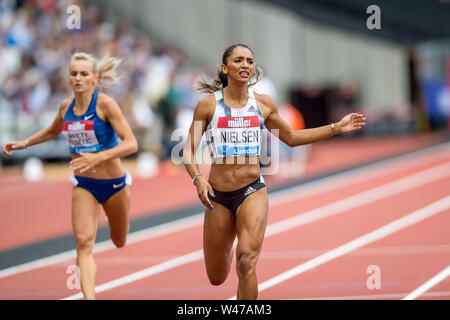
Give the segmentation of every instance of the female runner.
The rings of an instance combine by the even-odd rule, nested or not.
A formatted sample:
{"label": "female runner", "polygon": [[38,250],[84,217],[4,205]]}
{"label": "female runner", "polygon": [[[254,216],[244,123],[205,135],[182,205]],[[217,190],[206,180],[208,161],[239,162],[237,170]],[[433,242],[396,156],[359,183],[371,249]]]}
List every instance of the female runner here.
{"label": "female runner", "polygon": [[[3,152],[11,156],[13,150],[21,150],[56,138],[62,132],[67,139],[72,157],[71,166],[75,174],[70,177],[74,187],[72,194],[72,226],[76,243],[77,261],[82,292],[86,300],[95,298],[95,280],[97,268],[93,256],[93,248],[95,241],[98,223],[100,205],[102,205],[108,219],[111,239],[117,248],[124,247],[129,229],[130,194],[128,185],[131,184],[131,177],[121,164],[120,158],[137,152],[138,148],[136,140],[117,103],[110,97],[96,90],[96,87],[117,82],[116,69],[121,60],[113,57],[104,58],[99,61],[88,53],[76,53],[71,57],[68,80],[74,94],[74,99],[68,98],[61,103],[58,113],[51,125],[25,140],[6,143],[3,147]],[[119,144],[117,136],[122,140]]]}
{"label": "female runner", "polygon": [[[277,128],[280,140],[292,147],[308,144],[342,133],[360,129],[366,123],[363,115],[355,113],[349,114],[337,123],[311,129],[293,130],[280,117],[275,104],[269,96],[255,93],[249,87],[257,82],[249,83],[256,73],[256,82],[262,78],[262,72],[260,68],[255,69],[253,53],[247,45],[238,44],[228,47],[223,54],[221,68],[212,85],[201,81],[198,91],[211,94],[200,101],[195,110],[184,153],[184,164],[196,187],[199,199],[209,209],[205,209],[203,239],[204,259],[209,280],[214,285],[220,285],[225,281],[229,273],[233,255],[232,248],[236,235],[238,240],[236,250],[236,270],[239,281],[237,291],[237,299],[256,299],[258,294],[258,285],[256,275],[256,265],[260,254],[267,222],[268,206],[268,194],[260,171],[259,160],[261,145],[261,130],[264,125],[271,131]],[[212,161],[208,180],[200,174],[198,165],[193,159],[204,132]]]}

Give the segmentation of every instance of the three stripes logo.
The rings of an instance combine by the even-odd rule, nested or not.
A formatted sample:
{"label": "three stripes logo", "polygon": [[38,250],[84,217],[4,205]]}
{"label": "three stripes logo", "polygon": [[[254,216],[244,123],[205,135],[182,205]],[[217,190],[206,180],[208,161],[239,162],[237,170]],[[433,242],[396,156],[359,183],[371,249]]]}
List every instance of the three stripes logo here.
{"label": "three stripes logo", "polygon": [[245,192],[244,196],[246,196],[256,191],[257,190],[252,187],[250,185]]}
{"label": "three stripes logo", "polygon": [[257,112],[256,108],[252,105],[251,105],[248,110],[248,112]]}

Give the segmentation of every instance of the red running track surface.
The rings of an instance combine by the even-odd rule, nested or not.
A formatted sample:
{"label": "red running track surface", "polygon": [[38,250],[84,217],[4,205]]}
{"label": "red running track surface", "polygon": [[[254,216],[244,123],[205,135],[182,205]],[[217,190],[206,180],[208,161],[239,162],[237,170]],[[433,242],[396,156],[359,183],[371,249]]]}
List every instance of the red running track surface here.
{"label": "red running track surface", "polygon": [[[0,250],[10,249],[54,237],[71,233],[71,194],[72,186],[68,180],[69,168],[65,167],[54,173],[49,169],[44,172],[51,171],[42,182],[25,182],[21,176],[19,168],[0,171]],[[341,139],[332,139],[313,144],[307,158],[303,175],[292,173],[292,177],[284,177],[280,175],[266,176],[265,180],[269,188],[290,182],[325,174],[416,149],[435,143],[443,138],[439,135],[427,135],[381,138]],[[128,168],[134,176],[131,188],[132,201],[131,206],[131,219],[160,213],[162,211],[198,204],[197,196],[184,167],[163,163],[160,167],[158,175],[149,179],[140,178],[133,174],[133,167]],[[103,217],[99,223],[100,227],[107,224]]]}
{"label": "red running track surface", "polygon": [[[277,276],[329,253],[338,252],[335,257],[317,263],[312,267],[281,282],[266,286],[260,293],[259,299],[401,299],[431,278],[450,264],[450,235],[447,230],[450,220],[450,199],[428,217],[347,252],[332,251],[402,218],[408,219],[416,212],[450,196],[450,149],[448,143],[416,155],[345,173],[341,177],[323,179],[270,195],[268,228],[257,270],[258,280],[261,287]],[[148,235],[129,244],[124,249],[106,249],[94,255],[98,266],[97,285],[101,292],[97,294],[98,299],[225,299],[235,296],[237,284],[234,265],[226,282],[220,286],[211,286],[207,280],[202,259],[202,221],[200,217],[189,226],[177,231],[166,230],[162,235]],[[55,260],[52,264],[0,277],[0,299],[60,299],[72,296],[76,299],[79,291],[66,285],[73,275],[66,273],[75,260],[73,256],[66,259]],[[418,298],[450,299],[450,282],[444,279]],[[380,272],[380,288],[370,289],[367,285],[369,265],[377,267]]]}

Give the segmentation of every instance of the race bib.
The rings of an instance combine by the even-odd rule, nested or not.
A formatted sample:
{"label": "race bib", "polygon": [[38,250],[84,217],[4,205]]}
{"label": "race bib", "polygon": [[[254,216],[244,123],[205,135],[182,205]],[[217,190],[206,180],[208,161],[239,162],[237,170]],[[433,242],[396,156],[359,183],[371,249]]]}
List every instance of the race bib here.
{"label": "race bib", "polygon": [[217,130],[214,139],[216,143],[218,155],[227,157],[232,156],[245,156],[260,155],[260,144],[261,136],[260,125],[258,116],[243,116],[241,117],[222,117],[218,118]]}
{"label": "race bib", "polygon": [[100,146],[94,131],[94,121],[92,120],[90,121],[65,121],[63,127],[63,133],[68,142],[71,154],[74,154],[82,152],[96,152],[100,151]]}

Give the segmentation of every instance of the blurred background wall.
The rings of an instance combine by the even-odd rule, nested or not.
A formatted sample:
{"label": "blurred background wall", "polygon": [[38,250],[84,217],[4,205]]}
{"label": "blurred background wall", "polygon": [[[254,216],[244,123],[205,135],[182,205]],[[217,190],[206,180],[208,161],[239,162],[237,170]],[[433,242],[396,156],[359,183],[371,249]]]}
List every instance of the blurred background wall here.
{"label": "blurred background wall", "polygon": [[[119,0],[107,1],[98,0],[102,5],[116,8],[109,18],[125,13],[164,42],[173,43],[190,55],[195,62],[212,71],[216,68],[226,47],[234,43],[246,43],[254,50],[256,57],[268,77],[273,81],[281,100],[289,99],[289,91],[299,87],[316,86],[338,86],[342,84],[357,88],[359,93],[359,103],[368,111],[374,108],[374,113],[394,108],[406,108],[408,101],[408,77],[407,62],[408,56],[404,46],[391,41],[372,37],[369,33],[365,35],[317,23],[281,7],[266,2],[235,0],[193,0],[189,1],[167,0],[137,0],[131,5]],[[361,23],[365,24],[367,15],[361,11]]]}

